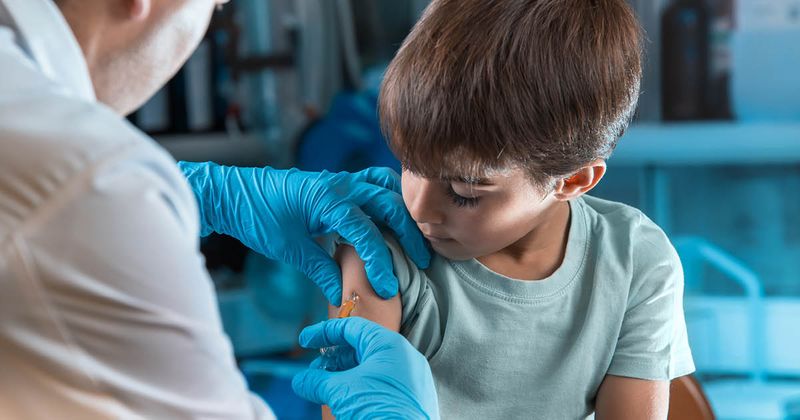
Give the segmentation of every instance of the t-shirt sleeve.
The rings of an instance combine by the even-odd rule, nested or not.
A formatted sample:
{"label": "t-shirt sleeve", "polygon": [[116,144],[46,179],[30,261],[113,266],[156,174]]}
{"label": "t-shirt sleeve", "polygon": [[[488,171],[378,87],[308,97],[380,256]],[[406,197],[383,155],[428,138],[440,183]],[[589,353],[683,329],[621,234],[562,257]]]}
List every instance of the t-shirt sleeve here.
{"label": "t-shirt sleeve", "polygon": [[441,345],[442,338],[441,315],[426,271],[419,269],[413,261],[405,253],[394,237],[389,234],[384,234],[392,256],[395,273],[398,279],[402,305],[402,314],[400,332],[424,355],[429,359],[436,353]]}
{"label": "t-shirt sleeve", "polygon": [[634,251],[634,267],[630,293],[617,344],[608,373],[613,375],[650,380],[669,380],[692,373],[695,369],[688,341],[683,306],[684,278],[681,264],[676,252],[662,231],[654,225],[645,228],[640,232],[643,239]]}

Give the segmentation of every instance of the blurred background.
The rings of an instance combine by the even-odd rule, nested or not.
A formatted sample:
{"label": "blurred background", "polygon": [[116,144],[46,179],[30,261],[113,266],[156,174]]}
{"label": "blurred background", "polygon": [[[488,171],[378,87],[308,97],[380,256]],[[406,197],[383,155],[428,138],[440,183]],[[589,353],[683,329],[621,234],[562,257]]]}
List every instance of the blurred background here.
{"label": "blurred background", "polygon": [[[609,162],[609,173],[593,194],[639,207],[666,230],[679,252],[686,272],[686,318],[699,380],[718,419],[800,419],[800,165],[800,0],[631,0],[647,34],[645,74],[638,116]],[[356,170],[373,165],[399,167],[385,145],[376,118],[376,102],[382,71],[426,5],[426,0],[237,0],[217,13],[201,47],[177,76],[130,120],[154,137],[178,159],[250,166],[298,167],[309,170]],[[303,326],[326,317],[326,302],[309,281],[288,267],[263,259],[228,237],[212,236],[203,240],[203,251],[219,292],[221,313],[250,386],[271,404],[280,418],[319,418],[318,408],[297,399],[289,388],[291,376],[313,357],[296,347],[296,335]]]}

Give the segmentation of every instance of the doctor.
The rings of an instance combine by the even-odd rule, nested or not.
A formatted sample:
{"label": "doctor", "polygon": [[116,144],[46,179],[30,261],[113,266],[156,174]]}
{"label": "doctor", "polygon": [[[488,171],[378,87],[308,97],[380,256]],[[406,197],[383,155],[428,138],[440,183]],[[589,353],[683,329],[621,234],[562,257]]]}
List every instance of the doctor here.
{"label": "doctor", "polygon": [[[334,304],[340,297],[338,269],[309,237],[334,230],[353,242],[364,260],[375,290],[386,298],[398,292],[389,256],[371,219],[393,226],[407,251],[423,267],[430,259],[417,230],[404,211],[393,174],[376,169],[353,175],[227,168],[209,164],[182,164],[193,188],[166,152],[123,120],[177,71],[204,34],[214,7],[224,0],[0,0],[0,418],[273,418],[271,410],[247,390],[221,326],[212,285],[198,247],[198,229],[228,233],[270,257],[293,263],[314,279]],[[402,337],[361,319],[331,321],[306,328],[299,340],[310,349],[334,344],[352,347],[351,357],[341,360],[336,373],[311,368],[295,378],[294,389],[305,398],[328,404],[340,418],[387,417],[438,418],[435,393],[427,362]]]}

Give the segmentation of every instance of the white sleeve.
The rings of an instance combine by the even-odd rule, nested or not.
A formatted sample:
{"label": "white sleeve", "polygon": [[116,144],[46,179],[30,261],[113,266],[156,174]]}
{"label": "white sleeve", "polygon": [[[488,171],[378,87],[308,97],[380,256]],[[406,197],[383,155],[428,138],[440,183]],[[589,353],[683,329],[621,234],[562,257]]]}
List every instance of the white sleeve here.
{"label": "white sleeve", "polygon": [[[199,249],[197,211],[194,198],[172,159],[149,144],[137,144],[83,172],[33,218],[15,244],[21,282],[38,290],[24,298],[31,323],[20,323],[16,328],[31,328],[18,334],[11,346],[36,355],[25,359],[51,366],[40,375],[51,376],[48,380],[20,382],[40,391],[36,398],[45,406],[52,394],[53,406],[80,407],[110,417],[179,418],[275,418],[263,401],[249,393],[235,362],[231,345],[222,328],[214,289]],[[74,387],[67,391],[46,388],[61,383]]]}

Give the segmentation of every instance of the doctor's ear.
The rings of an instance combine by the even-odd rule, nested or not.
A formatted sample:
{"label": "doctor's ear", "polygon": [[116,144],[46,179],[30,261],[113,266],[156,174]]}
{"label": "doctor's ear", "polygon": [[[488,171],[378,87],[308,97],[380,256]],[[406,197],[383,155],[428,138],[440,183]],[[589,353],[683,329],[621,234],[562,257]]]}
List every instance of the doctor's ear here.
{"label": "doctor's ear", "polygon": [[606,172],[607,166],[605,160],[599,159],[586,165],[569,177],[557,181],[554,192],[554,196],[557,200],[564,201],[576,198],[588,192],[596,186],[602,178]]}
{"label": "doctor's ear", "polygon": [[146,19],[150,14],[152,6],[152,0],[123,0],[126,16],[128,19],[137,20],[137,21]]}

